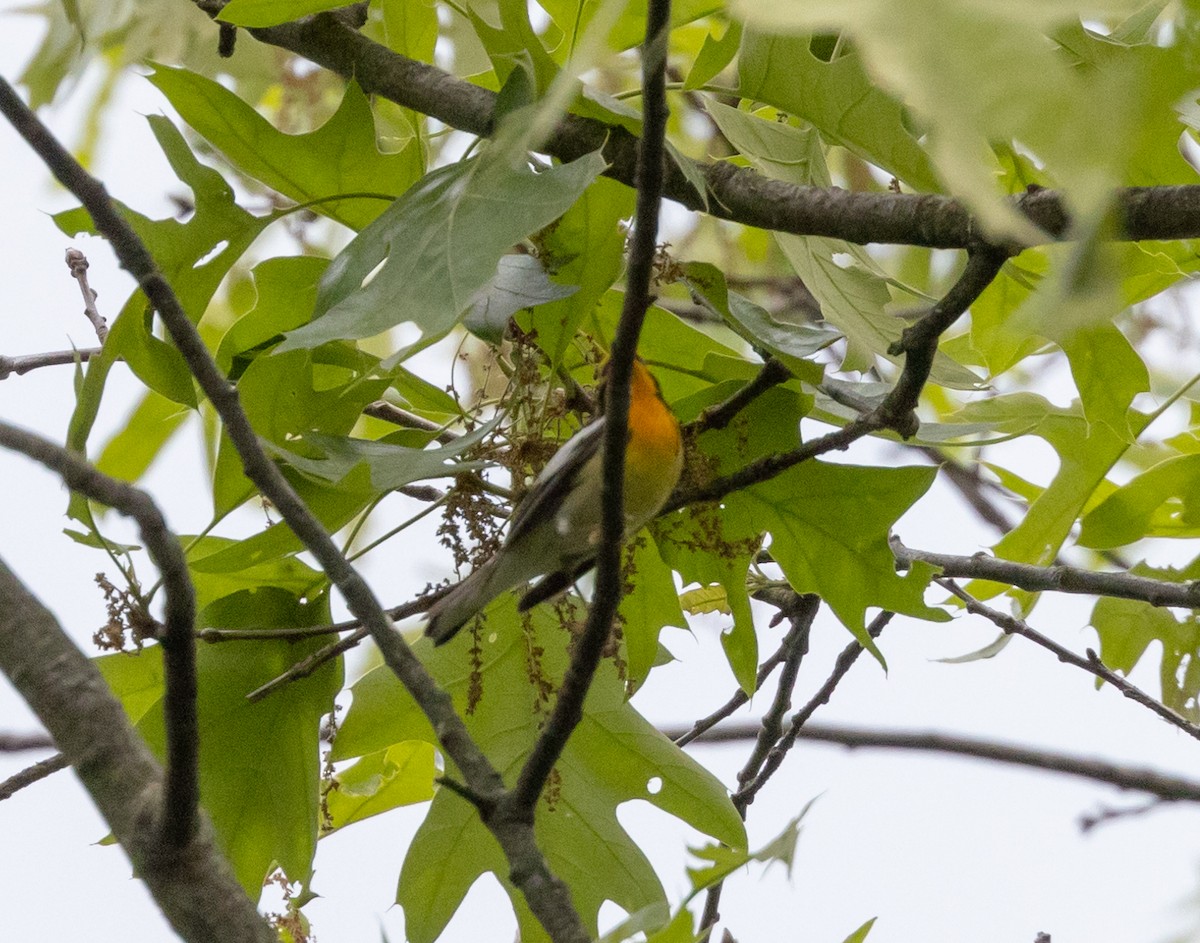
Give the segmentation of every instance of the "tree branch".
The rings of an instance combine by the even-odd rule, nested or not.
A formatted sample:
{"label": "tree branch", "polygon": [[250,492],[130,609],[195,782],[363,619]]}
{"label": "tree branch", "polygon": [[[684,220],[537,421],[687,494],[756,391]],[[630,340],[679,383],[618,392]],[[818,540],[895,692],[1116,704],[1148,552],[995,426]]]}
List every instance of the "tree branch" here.
{"label": "tree branch", "polygon": [[[977,244],[980,227],[963,205],[947,196],[860,192],[804,187],[768,178],[726,162],[692,162],[692,176],[672,160],[666,172],[663,196],[695,211],[762,229],[843,239],[858,244],[878,243],[965,249]],[[367,38],[334,15],[326,14],[279,26],[247,30],[258,40],[290,51],[358,83],[367,91],[432,117],[452,127],[483,137],[493,133],[497,94],[394,52]],[[1115,196],[1122,237],[1131,240],[1200,238],[1200,185],[1127,188]],[[603,147],[609,176],[630,186],[635,185],[637,138],[621,127],[569,114],[564,116],[542,148],[557,159],[569,161]],[[1036,188],[1018,200],[1019,209],[1053,241],[1069,233],[1071,222],[1060,194]],[[691,176],[703,179],[706,193],[698,194]]]}
{"label": "tree branch", "polygon": [[513,791],[499,811],[530,816],[545,783],[582,715],[584,701],[610,633],[622,592],[621,551],[625,527],[624,500],[626,446],[632,370],[640,333],[650,301],[664,173],[666,127],[669,113],[666,101],[665,81],[670,25],[670,0],[649,0],[642,56],[643,98],[643,135],[637,161],[637,196],[623,307],[613,341],[609,363],[609,384],[603,431],[601,536],[597,552],[595,591],[588,619],[564,676],[554,709],[521,771]]}
{"label": "tree branch", "polygon": [[[236,388],[225,378],[143,242],[116,209],[102,184],[85,171],[35,116],[6,81],[0,79],[0,110],[56,177],[88,209],[97,231],[109,241],[120,263],[134,277],[161,318],[185,361],[220,417],[248,477],[271,502],[340,591],[350,611],[372,635],[384,659],[429,720],[442,747],[476,794],[495,797],[503,793],[503,779],[471,738],[448,693],[437,685],[393,626],[377,599],[263,448],[240,403]],[[513,822],[492,830],[511,867],[510,878],[524,893],[531,910],[556,942],[586,940],[588,935],[572,903],[569,891],[550,871],[536,843],[530,823]]]}
{"label": "tree branch", "polygon": [[1192,737],[1200,741],[1200,726],[1195,725],[1106,666],[1092,649],[1088,649],[1083,658],[1029,626],[1026,622],[987,606],[960,588],[953,580],[938,577],[935,581],[964,602],[968,612],[985,617],[1007,634],[1021,635],[1054,654],[1060,661],[1077,667],[1112,685],[1126,697],[1145,707]]}
{"label": "tree branch", "polygon": [[[984,759],[1002,763],[1056,772],[1101,782],[1121,789],[1145,792],[1169,801],[1200,802],[1200,781],[1189,780],[1148,769],[972,738],[936,733],[891,732],[827,725],[808,725],[796,734],[799,740],[839,745],[849,748],[879,748],[947,753]],[[758,730],[755,724],[743,723],[717,727],[701,737],[701,742],[738,742],[757,738]]]}
{"label": "tree branch", "polygon": [[915,560],[928,563],[938,568],[944,577],[991,580],[1033,592],[1048,591],[1103,596],[1142,601],[1154,606],[1200,609],[1200,582],[1175,583],[1127,573],[1098,572],[1062,565],[1045,567],[1002,560],[983,554],[960,556],[935,553],[908,548],[894,535],[890,541],[899,569],[908,569]]}
{"label": "tree branch", "polygon": [[161,820],[165,844],[179,849],[190,842],[195,832],[199,802],[197,694],[194,633],[195,595],[181,543],[169,529],[156,504],[145,492],[102,473],[75,454],[25,430],[0,422],[0,446],[20,452],[58,474],[70,489],[113,508],[134,520],[149,556],[160,571],[166,597],[162,633],[159,640],[163,647],[165,675],[164,715],[167,745],[166,779]]}
{"label": "tree branch", "polygon": [[1007,257],[1007,250],[977,246],[971,253],[962,274],[943,298],[918,322],[905,330],[900,341],[893,345],[891,353],[905,355],[904,367],[893,389],[871,412],[839,429],[806,443],[791,451],[762,458],[725,477],[673,498],[664,509],[663,514],[697,502],[718,500],[730,493],[774,477],[802,462],[833,450],[844,450],[860,438],[884,428],[892,428],[907,438],[917,432],[918,422],[915,411],[922,389],[928,378],[940,337],[969,307],[995,278]]}
{"label": "tree branch", "polygon": [[219,940],[240,943],[272,943],[276,937],[241,888],[214,840],[211,827],[201,811],[192,839],[182,846],[166,842],[161,817],[165,787],[163,771],[130,725],[124,711],[93,664],[73,645],[52,615],[0,561],[0,667],[45,726],[81,780],[169,922],[184,940],[203,943]]}

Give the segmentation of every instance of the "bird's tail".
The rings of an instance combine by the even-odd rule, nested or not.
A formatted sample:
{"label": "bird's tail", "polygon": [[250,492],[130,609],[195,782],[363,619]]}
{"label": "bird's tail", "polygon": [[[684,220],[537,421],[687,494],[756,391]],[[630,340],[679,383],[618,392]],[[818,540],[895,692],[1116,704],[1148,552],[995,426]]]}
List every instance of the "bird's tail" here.
{"label": "bird's tail", "polygon": [[427,611],[429,620],[424,633],[433,639],[435,645],[441,645],[454,636],[464,624],[485,607],[496,597],[519,582],[498,565],[503,554],[498,555],[476,569]]}

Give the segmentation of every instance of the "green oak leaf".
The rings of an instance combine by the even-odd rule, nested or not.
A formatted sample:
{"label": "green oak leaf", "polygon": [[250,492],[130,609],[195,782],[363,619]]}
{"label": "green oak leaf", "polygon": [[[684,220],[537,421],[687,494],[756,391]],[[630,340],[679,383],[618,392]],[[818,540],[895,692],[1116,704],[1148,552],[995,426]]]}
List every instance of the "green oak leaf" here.
{"label": "green oak leaf", "polygon": [[[604,168],[604,158],[597,152],[535,174],[522,156],[515,162],[504,152],[488,152],[428,173],[364,230],[332,261],[321,284],[313,322],[289,333],[280,350],[315,347],[328,341],[370,337],[401,323],[412,322],[420,326],[425,343],[441,337],[453,327],[479,291],[494,277],[500,259],[518,242],[563,214]],[[382,268],[364,285],[364,281],[382,261]]]}
{"label": "green oak leaf", "polygon": [[[164,94],[185,121],[242,172],[299,203],[311,204],[311,209],[358,231],[386,210],[388,199],[401,194],[424,173],[420,142],[411,138],[397,153],[380,153],[371,105],[358,84],[350,82],[337,109],[323,126],[305,134],[288,134],[278,130],[247,103],[219,83],[188,70],[158,65],[148,79]],[[338,201],[326,198],[354,192],[378,195]]]}
{"label": "green oak leaf", "polygon": [[[664,737],[625,700],[624,684],[613,662],[603,662],[586,702],[583,720],[571,738],[536,810],[536,838],[552,870],[567,882],[580,913],[594,935],[599,906],[608,899],[632,914],[666,898],[645,856],[615,818],[619,804],[634,799],[646,801],[734,848],[745,847],[744,830],[722,784]],[[517,616],[513,594],[507,594],[490,607],[476,636],[468,625],[450,644],[435,649],[425,638],[415,645],[416,653],[451,696],[477,742],[511,784],[540,729],[567,662],[570,636],[551,607],[537,606],[523,619]],[[508,869],[500,851],[471,806],[447,789],[440,789],[408,852],[400,877],[397,899],[405,909],[406,930],[413,943],[429,943],[437,937],[479,875],[492,870],[514,899],[523,941],[545,938],[507,878]],[[336,760],[364,756],[413,739],[434,742],[430,725],[389,669],[371,670],[354,685],[354,700],[333,746]],[[569,600],[558,608],[572,622],[583,615]]]}

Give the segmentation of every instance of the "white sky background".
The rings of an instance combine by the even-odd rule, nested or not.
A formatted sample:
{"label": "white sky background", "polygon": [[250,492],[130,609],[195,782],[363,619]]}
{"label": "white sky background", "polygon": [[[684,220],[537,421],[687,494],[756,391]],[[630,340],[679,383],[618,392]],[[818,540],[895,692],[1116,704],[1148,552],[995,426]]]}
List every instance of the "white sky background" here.
{"label": "white sky background", "polygon": [[[954,940],[1029,943],[1040,930],[1060,941],[1092,939],[1157,942],[1200,923],[1200,906],[1187,904],[1200,885],[1196,806],[1167,808],[1080,834],[1080,814],[1141,803],[1141,798],[1077,780],[969,760],[801,744],[751,808],[748,826],[754,848],[769,840],[814,795],[790,880],[780,867],[738,874],[727,886],[722,913],[739,942],[791,939],[837,943],[867,918],[878,916],[871,941]],[[967,733],[1200,776],[1196,743],[1150,714],[1019,638],[995,660],[949,666],[933,660],[972,651],[995,638],[996,630],[977,618],[936,626],[897,618],[880,639],[891,675],[864,656],[817,719],[875,726]],[[175,939],[119,850],[95,845],[107,830],[71,773],[64,771],[0,804],[0,893],[6,941],[53,939],[83,933],[94,943]],[[72,205],[12,131],[0,126],[0,284],[0,353],[15,355],[95,343],[62,257],[68,245],[47,214]],[[20,458],[0,454],[0,555],[53,610],[85,652],[105,612],[92,575],[109,561],[63,537],[65,494],[54,477]],[[375,818],[320,844],[315,889],[325,897],[306,908],[320,943],[403,938],[403,914],[392,902],[404,849],[424,810],[422,806]],[[113,194],[154,217],[173,211],[166,194],[180,191],[140,116],[165,110],[165,103],[149,83],[125,81],[111,107],[97,170]],[[664,727],[687,724],[722,703],[734,688],[717,641],[721,618],[696,620],[694,636],[670,629],[663,640],[683,661],[656,672],[635,703]],[[197,431],[180,435],[145,481],[178,532],[192,532],[207,521],[206,492]],[[0,416],[61,440],[73,405],[70,367],[41,370],[0,382]],[[949,490],[938,485],[897,528],[910,547],[971,554],[995,539]],[[655,863],[673,902],[686,893],[685,844],[698,836],[650,806],[633,802],[620,815]],[[398,603],[449,565],[393,546],[370,556],[364,569],[386,604]],[[483,879],[443,939],[455,941],[510,940],[515,924],[495,881]],[[1090,599],[1046,596],[1032,617],[1032,625],[1078,651],[1097,643],[1086,623]],[[821,683],[849,635],[823,612],[796,692],[800,703]],[[112,319],[131,287],[101,243],[76,242],[88,257],[101,311]],[[4,16],[0,21],[0,74],[13,81],[38,37],[38,20]],[[120,366],[110,381],[95,443],[119,426],[139,387]],[[696,756],[730,784],[750,745],[693,748]],[[37,723],[8,684],[0,680],[0,731],[37,730]],[[78,95],[44,115],[69,143],[75,139]],[[1044,483],[1052,471],[1040,449],[1011,459],[1016,470]],[[39,757],[0,755],[0,779]],[[1156,665],[1143,664],[1133,680],[1156,692]],[[408,548],[433,546],[432,524],[409,538]],[[879,456],[868,443],[838,460]],[[779,635],[762,628],[764,651]],[[769,702],[769,689],[753,705],[759,711]]]}

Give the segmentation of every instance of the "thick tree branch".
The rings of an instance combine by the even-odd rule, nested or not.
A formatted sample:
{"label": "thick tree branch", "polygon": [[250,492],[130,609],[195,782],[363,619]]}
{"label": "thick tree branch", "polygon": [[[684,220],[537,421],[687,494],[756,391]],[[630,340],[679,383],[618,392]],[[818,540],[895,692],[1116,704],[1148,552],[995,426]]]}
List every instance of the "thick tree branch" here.
{"label": "thick tree branch", "polygon": [[899,568],[906,569],[915,561],[928,563],[938,568],[945,577],[990,580],[1034,592],[1046,591],[1103,596],[1142,601],[1154,606],[1200,609],[1200,582],[1174,583],[1128,573],[1097,572],[1063,565],[1049,566],[1016,563],[981,554],[962,556],[935,553],[907,548],[897,537],[891,537],[891,545]]}
{"label": "thick tree branch", "polygon": [[643,135],[637,161],[637,196],[623,307],[611,348],[603,444],[601,533],[597,556],[595,592],[586,626],[576,643],[554,707],[502,810],[531,816],[534,805],[575,727],[582,718],[583,704],[610,633],[622,592],[621,553],[625,527],[624,501],[626,448],[632,369],[641,330],[649,304],[657,244],[658,220],[664,181],[665,135],[668,116],[665,81],[670,23],[670,0],[649,0],[642,56],[643,98]]}
{"label": "thick tree branch", "polygon": [[[673,161],[665,173],[664,196],[690,209],[751,226],[802,235],[832,236],[858,244],[878,243],[966,249],[978,243],[980,227],[964,206],[947,196],[886,193],[868,193],[795,186],[725,162],[694,162],[694,173],[704,180],[707,194],[699,194],[686,173]],[[450,75],[433,66],[404,57],[369,39],[335,15],[321,15],[275,27],[248,30],[258,40],[290,51],[349,79],[354,77],[365,90],[432,117],[459,130],[485,136],[492,133],[497,94]],[[1131,240],[1200,238],[1200,185],[1124,189],[1116,197],[1122,237]],[[601,148],[609,165],[607,175],[631,186],[635,186],[637,139],[624,128],[573,115],[565,115],[542,148],[565,162]],[[1067,234],[1071,224],[1059,193],[1036,189],[1020,197],[1019,208],[1052,241]]]}
{"label": "thick tree branch", "polygon": [[216,844],[206,818],[201,812],[199,826],[191,840],[182,846],[165,842],[161,817],[164,773],[126,717],[125,712],[91,662],[71,643],[51,613],[34,598],[9,569],[0,561],[0,667],[45,726],[77,774],[173,928],[186,940],[201,943],[219,940],[241,943],[271,943],[276,937],[241,888]]}
{"label": "thick tree branch", "polygon": [[191,840],[196,827],[199,798],[199,746],[194,628],[195,616],[195,595],[181,543],[169,529],[156,504],[145,492],[102,473],[75,454],[25,430],[0,422],[0,446],[20,452],[58,474],[70,489],[102,503],[135,520],[147,552],[161,573],[166,600],[160,642],[163,648],[165,675],[164,718],[167,736],[167,768],[161,820],[166,845],[181,848]]}
{"label": "thick tree branch", "polygon": [[[501,795],[504,781],[471,738],[448,693],[437,685],[396,630],[369,587],[348,561],[263,448],[240,403],[236,389],[225,378],[145,245],[116,209],[101,182],[90,176],[32,113],[8,83],[0,79],[0,110],[59,180],[88,209],[98,232],[110,242],[121,265],[134,276],[161,318],[185,361],[220,417],[250,479],[272,503],[340,591],[350,611],[367,628],[387,663],[429,719],[440,744],[477,794]],[[588,939],[565,885],[550,872],[529,823],[508,822],[492,829],[511,867],[510,878],[523,891],[533,913],[557,943]]]}
{"label": "thick tree branch", "polygon": [[[1164,774],[1154,770],[972,738],[936,733],[891,732],[829,725],[808,725],[798,732],[799,740],[839,745],[849,748],[879,748],[946,753],[979,758],[1002,763],[1056,772],[1088,779],[1126,790],[1142,791],[1169,801],[1200,802],[1200,782]],[[741,723],[717,727],[702,736],[700,742],[738,742],[756,739],[758,732],[757,724]]]}

